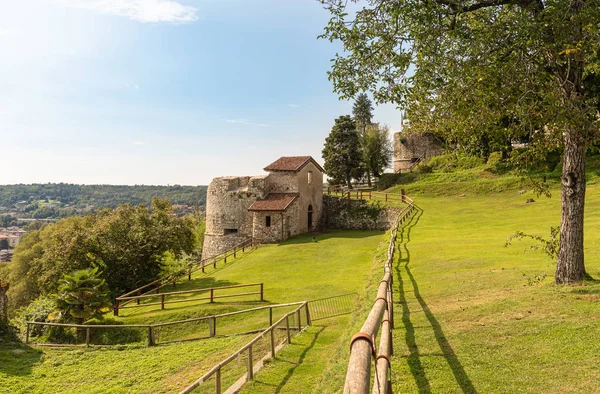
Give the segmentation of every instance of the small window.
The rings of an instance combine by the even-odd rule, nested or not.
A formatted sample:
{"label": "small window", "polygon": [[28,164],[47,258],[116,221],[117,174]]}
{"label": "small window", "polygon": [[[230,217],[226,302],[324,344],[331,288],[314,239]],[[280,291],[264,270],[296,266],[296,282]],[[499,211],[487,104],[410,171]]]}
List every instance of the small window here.
{"label": "small window", "polygon": [[238,229],[224,229],[224,234],[226,235],[230,234],[234,234],[238,233]]}
{"label": "small window", "polygon": [[312,184],[313,182],[313,173],[312,171],[308,171],[308,184]]}
{"label": "small window", "polygon": [[266,227],[270,227],[271,225],[271,216],[266,216],[265,219],[266,219],[265,224]]}

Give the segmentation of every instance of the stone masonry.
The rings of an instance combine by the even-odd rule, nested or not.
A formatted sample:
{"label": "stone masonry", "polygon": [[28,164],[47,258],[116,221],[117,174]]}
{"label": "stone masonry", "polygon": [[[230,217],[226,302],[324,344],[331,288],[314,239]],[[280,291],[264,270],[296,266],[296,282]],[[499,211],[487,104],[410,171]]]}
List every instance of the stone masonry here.
{"label": "stone masonry", "polygon": [[266,167],[267,175],[239,177],[221,177],[213,179],[207,190],[206,221],[206,228],[203,249],[203,259],[217,255],[250,238],[256,242],[267,243],[279,242],[297,234],[315,230],[322,212],[323,198],[323,169],[311,156],[293,156],[280,158]]}
{"label": "stone masonry", "polygon": [[412,169],[413,164],[420,160],[425,160],[443,153],[443,149],[442,145],[433,134],[426,133],[420,134],[405,132],[394,134],[394,172],[403,172]]}

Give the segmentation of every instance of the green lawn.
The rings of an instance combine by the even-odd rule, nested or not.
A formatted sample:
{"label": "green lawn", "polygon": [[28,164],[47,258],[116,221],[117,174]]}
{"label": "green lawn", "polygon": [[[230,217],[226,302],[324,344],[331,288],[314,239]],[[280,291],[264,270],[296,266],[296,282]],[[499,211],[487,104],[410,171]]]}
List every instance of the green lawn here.
{"label": "green lawn", "polygon": [[[172,392],[188,385],[221,360],[247,342],[253,336],[242,336],[169,344],[148,348],[139,345],[107,349],[55,349],[8,345],[0,345],[0,392],[14,393],[77,392]],[[281,303],[313,299],[355,291],[363,296],[374,265],[375,252],[384,239],[383,232],[333,231],[318,235],[316,243],[312,241],[312,235],[297,236],[279,245],[264,245],[255,251],[204,276],[199,275],[196,279],[205,283],[242,283],[265,282],[265,303],[250,301],[226,303],[182,305],[176,304],[164,311],[154,310],[117,319],[126,323],[166,321],[205,315],[271,303]],[[351,334],[347,324],[352,317],[346,316],[323,322],[309,329],[307,335],[314,330],[322,329],[327,331],[318,344],[319,353],[308,351],[304,357],[306,364],[317,365],[323,370],[340,345],[344,345],[340,337]],[[233,332],[244,328],[250,323],[241,319],[231,319],[223,326],[219,325],[219,334],[229,329]],[[295,375],[304,380],[312,380],[315,371],[300,368]],[[290,379],[283,392],[296,392],[297,379]],[[238,379],[239,375],[231,373],[224,377],[228,382]],[[296,350],[305,338],[303,333],[292,348]],[[210,392],[213,386],[204,386],[197,392]],[[233,370],[240,366],[234,363]]]}
{"label": "green lawn", "polygon": [[[395,312],[393,374],[394,392],[417,392],[430,393],[468,392],[587,393],[600,391],[600,343],[597,339],[600,332],[600,282],[590,281],[578,286],[558,287],[553,284],[554,262],[540,252],[523,251],[530,243],[518,242],[507,248],[503,247],[507,237],[516,230],[548,237],[550,226],[558,225],[560,217],[558,191],[551,199],[535,197],[529,194],[519,195],[514,191],[485,196],[447,197],[434,198],[422,196],[416,199],[420,209],[400,235],[401,254],[396,267],[398,300]],[[587,272],[600,280],[600,186],[589,186],[586,209],[585,238]],[[526,204],[525,199],[533,197],[536,203]]]}

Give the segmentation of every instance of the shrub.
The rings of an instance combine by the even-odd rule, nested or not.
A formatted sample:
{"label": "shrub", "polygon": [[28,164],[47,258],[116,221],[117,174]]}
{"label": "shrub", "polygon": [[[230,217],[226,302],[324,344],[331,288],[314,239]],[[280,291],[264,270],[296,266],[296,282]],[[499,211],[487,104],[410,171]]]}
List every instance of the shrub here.
{"label": "shrub", "polygon": [[402,181],[403,175],[404,174],[398,173],[385,173],[380,176],[378,180],[378,189],[380,190],[384,190],[389,188],[400,183]]}
{"label": "shrub", "polygon": [[[40,296],[29,304],[28,306],[20,308],[16,313],[13,322],[22,334],[26,331],[26,324],[28,321],[39,322],[51,322],[48,316],[56,310],[56,304],[55,300],[47,296]],[[48,327],[45,326],[33,325],[30,334],[32,336],[40,336],[46,333]]]}
{"label": "shrub", "polygon": [[491,166],[495,166],[499,164],[502,160],[502,153],[500,152],[492,152],[489,156],[487,161],[487,165]]}
{"label": "shrub", "polygon": [[422,163],[424,164],[417,165],[417,171],[422,174],[431,173],[433,172],[433,168],[431,165]]}
{"label": "shrub", "polygon": [[[142,342],[146,338],[142,330],[144,329],[123,327],[124,328],[90,329],[90,340],[92,344],[115,345],[126,344],[138,342]],[[111,318],[106,318],[102,320],[98,319],[93,319],[85,323],[87,324],[92,325],[122,325],[122,322]]]}

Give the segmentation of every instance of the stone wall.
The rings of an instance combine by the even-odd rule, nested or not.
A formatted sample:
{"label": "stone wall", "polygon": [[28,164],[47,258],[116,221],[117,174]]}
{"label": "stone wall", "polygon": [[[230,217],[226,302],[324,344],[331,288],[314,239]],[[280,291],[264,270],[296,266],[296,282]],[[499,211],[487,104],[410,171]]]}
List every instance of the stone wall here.
{"label": "stone wall", "polygon": [[394,172],[408,171],[413,163],[417,159],[425,160],[443,153],[443,149],[442,145],[433,134],[420,134],[404,132],[404,133],[394,133]]}
{"label": "stone wall", "polygon": [[331,229],[366,230],[388,230],[394,223],[401,210],[400,208],[383,208],[362,200],[348,200],[330,196],[324,196],[323,201],[323,214],[320,221],[320,226]]}

